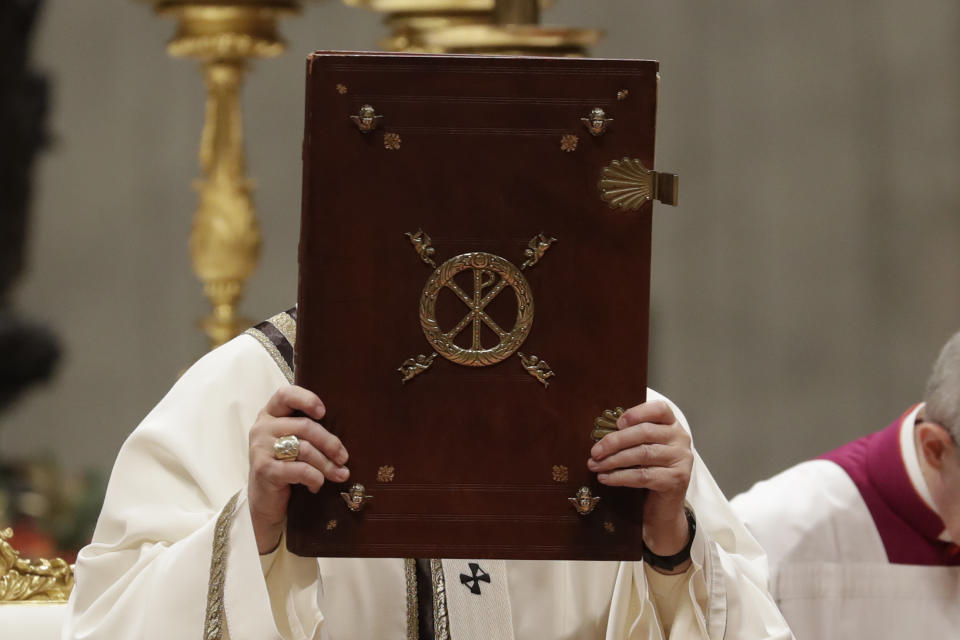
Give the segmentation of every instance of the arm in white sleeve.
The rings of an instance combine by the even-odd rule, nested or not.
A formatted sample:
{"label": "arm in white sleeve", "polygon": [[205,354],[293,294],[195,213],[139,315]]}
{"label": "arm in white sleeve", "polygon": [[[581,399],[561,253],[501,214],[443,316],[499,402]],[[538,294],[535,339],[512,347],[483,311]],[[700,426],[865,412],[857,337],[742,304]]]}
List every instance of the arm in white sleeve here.
{"label": "arm in white sleeve", "polygon": [[[623,563],[615,588],[608,628],[607,640],[681,638],[776,640],[789,640],[794,637],[769,592],[766,556],[760,546],[737,517],[699,456],[694,449],[694,463],[686,500],[697,520],[697,529],[691,549],[692,566],[687,573],[686,590],[681,590],[655,579],[658,593],[652,594],[653,587],[641,563]],[[675,416],[689,432],[689,427],[681,411],[670,402]],[[658,622],[656,631],[646,631],[652,626],[648,619],[655,616]],[[668,399],[650,390],[647,399]],[[674,615],[672,621],[661,620],[660,613]],[[664,594],[659,593],[665,586],[670,596],[659,603]]]}
{"label": "arm in white sleeve", "polygon": [[311,559],[300,559],[280,551],[265,579],[254,537],[245,490],[248,474],[248,431],[271,395],[288,382],[263,349],[250,336],[241,336],[207,355],[190,368],[124,443],[116,462],[92,543],[80,552],[76,567],[76,585],[71,598],[63,638],[138,638],[146,640],[216,636],[216,625],[226,627],[221,637],[242,640],[313,638],[322,619],[319,609],[303,608],[303,601],[316,601],[317,563]]}

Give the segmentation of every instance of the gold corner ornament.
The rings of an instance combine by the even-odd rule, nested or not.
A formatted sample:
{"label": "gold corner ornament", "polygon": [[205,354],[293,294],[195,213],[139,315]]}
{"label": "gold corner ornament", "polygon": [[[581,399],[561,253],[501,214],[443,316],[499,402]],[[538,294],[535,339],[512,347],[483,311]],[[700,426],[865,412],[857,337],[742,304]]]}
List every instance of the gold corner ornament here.
{"label": "gold corner ornament", "polygon": [[356,483],[349,488],[348,492],[341,492],[340,495],[343,500],[350,511],[359,512],[375,497],[366,493],[364,485]]}
{"label": "gold corner ornament", "polygon": [[58,558],[52,560],[42,559],[32,561],[20,558],[20,553],[13,548],[9,541],[14,535],[12,528],[0,529],[0,603],[29,601],[34,602],[66,602],[74,585],[74,576],[73,569],[65,560]]}
{"label": "gold corner ornament", "polygon": [[586,486],[581,486],[574,497],[567,499],[580,516],[584,516],[590,514],[595,508],[597,504],[601,499],[599,496],[593,496],[591,490]]}
{"label": "gold corner ornament", "polygon": [[524,255],[526,259],[521,266],[521,271],[536,265],[553,243],[556,242],[556,238],[548,237],[540,233],[528,242],[528,248],[524,250]]}
{"label": "gold corner ornament", "polygon": [[615,160],[601,170],[599,186],[601,197],[611,208],[632,211],[638,210],[648,201],[657,200],[665,204],[676,206],[678,198],[678,176],[674,174],[662,173],[647,169],[639,159],[623,158],[619,160]]}
{"label": "gold corner ornament", "polygon": [[383,120],[383,116],[376,114],[374,107],[368,104],[364,104],[360,108],[357,114],[349,117],[362,133],[367,133],[377,129]]}
{"label": "gold corner ornament", "polygon": [[550,368],[547,362],[534,355],[526,355],[518,350],[517,354],[520,359],[525,370],[542,384],[545,388],[549,386],[549,378],[556,374]]}
{"label": "gold corner ornament", "polygon": [[613,432],[618,431],[617,422],[619,418],[623,415],[624,411],[623,407],[617,407],[612,410],[604,410],[601,415],[594,419],[594,428],[591,434],[592,440],[598,441],[608,434]]}
{"label": "gold corner ornament", "polygon": [[433,363],[437,355],[436,351],[429,356],[423,354],[419,354],[414,358],[410,358],[404,361],[398,369],[401,374],[402,382],[405,383],[428,369]]}
{"label": "gold corner ornament", "polygon": [[436,269],[436,264],[432,258],[437,251],[431,245],[431,238],[421,228],[414,232],[406,232],[405,234],[408,238],[413,246],[417,254],[424,263],[435,269]]}
{"label": "gold corner ornament", "polygon": [[609,126],[613,122],[613,118],[607,118],[605,111],[601,108],[597,107],[592,109],[588,117],[581,118],[581,121],[590,133],[596,137],[603,135]]}

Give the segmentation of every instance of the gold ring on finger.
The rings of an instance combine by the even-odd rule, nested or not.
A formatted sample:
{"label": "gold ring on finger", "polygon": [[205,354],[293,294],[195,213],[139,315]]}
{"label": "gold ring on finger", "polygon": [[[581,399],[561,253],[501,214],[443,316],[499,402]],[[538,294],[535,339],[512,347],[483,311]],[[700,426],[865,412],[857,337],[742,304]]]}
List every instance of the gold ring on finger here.
{"label": "gold ring on finger", "polygon": [[289,461],[296,460],[300,451],[300,442],[296,435],[287,435],[276,438],[273,448],[275,458],[282,461]]}

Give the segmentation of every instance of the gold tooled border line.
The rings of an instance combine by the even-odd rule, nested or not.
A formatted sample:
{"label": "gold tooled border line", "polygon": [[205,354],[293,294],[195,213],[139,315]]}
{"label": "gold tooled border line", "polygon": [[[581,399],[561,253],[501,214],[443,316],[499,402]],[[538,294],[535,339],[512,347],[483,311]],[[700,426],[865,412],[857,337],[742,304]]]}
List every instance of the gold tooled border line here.
{"label": "gold tooled border line", "polygon": [[229,550],[229,531],[233,522],[239,495],[237,491],[231,498],[220,513],[215,526],[206,608],[204,631],[204,640],[221,640],[227,627],[227,623],[224,613],[224,588],[226,567]]}

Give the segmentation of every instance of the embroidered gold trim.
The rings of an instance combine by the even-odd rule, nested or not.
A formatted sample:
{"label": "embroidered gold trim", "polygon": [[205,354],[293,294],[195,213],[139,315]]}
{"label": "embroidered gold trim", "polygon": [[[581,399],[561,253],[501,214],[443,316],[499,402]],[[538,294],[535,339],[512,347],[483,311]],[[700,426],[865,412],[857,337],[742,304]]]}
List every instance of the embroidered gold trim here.
{"label": "embroidered gold trim", "polygon": [[418,640],[419,636],[419,608],[417,591],[416,562],[414,559],[406,558],[404,562],[406,589],[406,608],[407,630],[406,636],[407,640]]}
{"label": "embroidered gold trim", "polygon": [[433,584],[434,608],[434,632],[435,640],[450,640],[447,606],[447,602],[445,590],[445,582],[442,565],[442,561],[438,559],[431,559],[431,571]]}
{"label": "embroidered gold trim", "polygon": [[286,312],[282,312],[267,320],[276,327],[287,340],[293,348],[296,342],[296,321]]}
{"label": "embroidered gold trim", "polygon": [[224,613],[224,588],[226,567],[229,550],[229,531],[232,525],[239,496],[239,491],[228,502],[219,515],[215,527],[212,556],[210,570],[204,631],[204,640],[221,640],[227,627],[227,623]]}
{"label": "embroidered gold trim", "polygon": [[245,333],[255,338],[267,351],[284,374],[290,384],[294,383],[294,373],[276,347],[268,337],[256,328],[250,328],[245,331]]}

